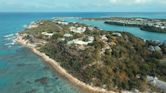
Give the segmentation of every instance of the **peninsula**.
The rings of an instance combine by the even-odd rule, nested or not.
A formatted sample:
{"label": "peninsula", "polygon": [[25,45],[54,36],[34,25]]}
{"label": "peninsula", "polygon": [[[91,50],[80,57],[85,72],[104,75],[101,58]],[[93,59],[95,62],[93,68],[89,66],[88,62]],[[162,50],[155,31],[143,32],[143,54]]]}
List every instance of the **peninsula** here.
{"label": "peninsula", "polygon": [[104,21],[105,24],[113,25],[122,26],[139,27],[141,30],[145,31],[156,32],[162,33],[166,33],[166,20],[164,19],[157,19],[141,18],[133,18],[117,17],[109,17],[107,18],[84,18],[81,20],[97,20]]}
{"label": "peninsula", "polygon": [[157,77],[161,80],[166,81],[166,64],[165,60],[166,56],[166,42],[150,41],[146,41],[132,35],[132,34],[124,32],[117,32],[105,31],[101,30],[96,27],[88,26],[84,24],[76,23],[71,23],[55,19],[50,20],[44,20],[33,22],[27,26],[23,32],[18,33],[17,38],[17,42],[31,49],[35,53],[40,56],[49,64],[59,73],[74,84],[79,87],[92,93],[102,93],[129,92],[153,92],[151,91],[160,92],[162,91],[152,84],[150,84],[147,78],[148,76]]}

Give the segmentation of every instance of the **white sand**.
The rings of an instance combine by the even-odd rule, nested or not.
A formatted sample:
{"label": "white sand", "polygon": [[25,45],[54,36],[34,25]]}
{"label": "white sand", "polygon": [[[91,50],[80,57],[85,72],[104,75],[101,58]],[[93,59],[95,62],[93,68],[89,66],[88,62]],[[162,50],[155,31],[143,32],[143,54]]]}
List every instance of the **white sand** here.
{"label": "white sand", "polygon": [[46,62],[52,66],[60,75],[64,77],[74,85],[88,92],[89,93],[115,93],[117,92],[109,91],[108,91],[102,88],[96,87],[91,86],[81,81],[74,77],[70,74],[63,68],[59,65],[59,63],[54,60],[50,58],[46,55],[43,53],[42,53],[35,48],[33,44],[27,43],[28,42],[21,38],[23,37],[19,36],[18,36],[16,40],[18,43],[24,45],[24,46],[29,48],[36,54],[44,59],[45,61]]}

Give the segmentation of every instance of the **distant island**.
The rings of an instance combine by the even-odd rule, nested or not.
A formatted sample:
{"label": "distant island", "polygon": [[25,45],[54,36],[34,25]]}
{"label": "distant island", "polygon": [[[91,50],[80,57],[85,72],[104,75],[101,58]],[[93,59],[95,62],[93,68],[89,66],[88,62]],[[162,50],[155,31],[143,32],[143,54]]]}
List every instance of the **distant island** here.
{"label": "distant island", "polygon": [[112,17],[108,18],[83,18],[83,20],[100,20],[104,21],[105,24],[107,24],[121,26],[127,26],[134,27],[138,27],[142,30],[144,31],[157,32],[162,33],[166,33],[166,20],[164,19],[157,19],[141,18],[132,18],[116,17]]}
{"label": "distant island", "polygon": [[[162,90],[158,89],[158,86],[153,84],[153,81],[157,78],[162,81],[166,81],[166,42],[152,41],[146,41],[132,35],[132,34],[125,32],[117,32],[105,31],[101,30],[96,27],[88,26],[84,24],[68,22],[63,21],[56,19],[50,20],[44,20],[33,22],[27,26],[23,32],[18,33],[16,41],[21,44],[33,50],[32,51],[40,56],[58,72],[63,76],[76,85],[80,87],[93,93],[115,93],[127,91],[138,92],[138,91],[143,92],[161,92]],[[148,78],[147,77],[153,78],[152,80]]]}

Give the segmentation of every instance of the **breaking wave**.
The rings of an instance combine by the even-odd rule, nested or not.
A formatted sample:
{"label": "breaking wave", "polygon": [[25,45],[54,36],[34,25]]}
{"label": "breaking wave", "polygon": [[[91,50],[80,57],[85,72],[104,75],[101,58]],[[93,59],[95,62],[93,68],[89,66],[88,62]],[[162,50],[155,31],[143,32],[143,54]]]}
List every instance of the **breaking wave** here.
{"label": "breaking wave", "polygon": [[4,38],[4,39],[6,43],[4,45],[8,47],[11,47],[15,45],[16,43],[16,39],[15,41],[16,37],[16,34],[7,34],[9,35],[5,35]]}

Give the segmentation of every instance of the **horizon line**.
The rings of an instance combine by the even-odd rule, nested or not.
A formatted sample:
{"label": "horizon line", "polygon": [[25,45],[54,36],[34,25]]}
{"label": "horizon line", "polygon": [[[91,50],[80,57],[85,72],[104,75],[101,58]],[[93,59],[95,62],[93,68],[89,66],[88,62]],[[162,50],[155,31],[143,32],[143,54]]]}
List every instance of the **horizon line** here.
{"label": "horizon line", "polygon": [[139,12],[131,11],[117,11],[119,12],[111,11],[0,11],[0,13],[166,13],[166,11],[148,11],[150,12],[142,11],[137,11]]}

